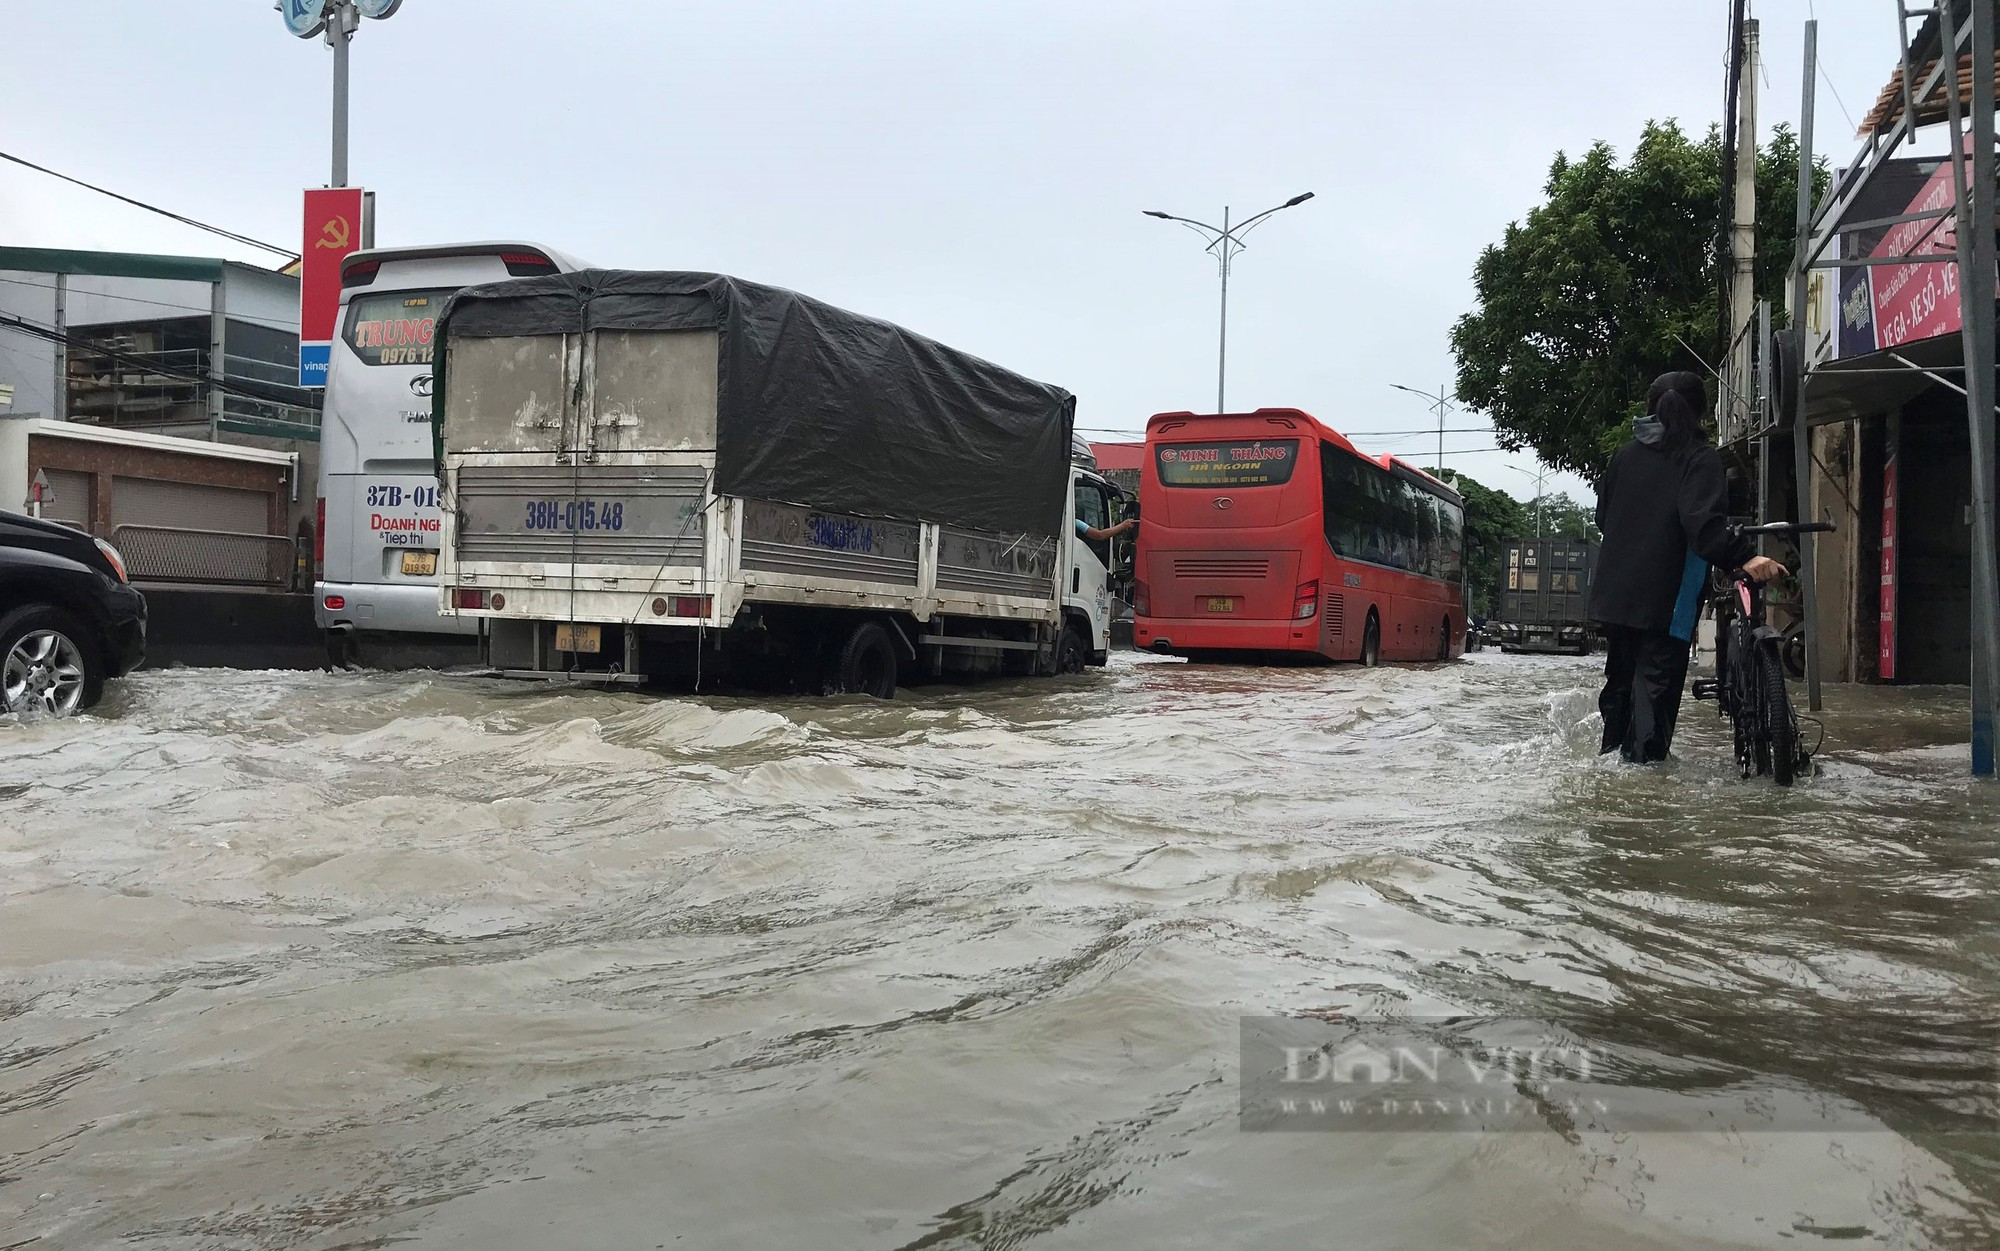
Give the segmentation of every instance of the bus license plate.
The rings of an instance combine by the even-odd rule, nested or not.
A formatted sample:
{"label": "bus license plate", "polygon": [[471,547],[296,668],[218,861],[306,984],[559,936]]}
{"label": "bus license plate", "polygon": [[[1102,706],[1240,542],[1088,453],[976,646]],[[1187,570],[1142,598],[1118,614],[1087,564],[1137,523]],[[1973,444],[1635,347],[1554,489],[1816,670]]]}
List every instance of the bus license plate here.
{"label": "bus license plate", "polygon": [[555,647],[557,651],[573,653],[598,653],[601,648],[601,627],[597,625],[575,625],[558,623],[555,632]]}
{"label": "bus license plate", "polygon": [[1207,610],[1211,612],[1229,613],[1234,611],[1235,601],[1233,597],[1208,597],[1207,602]]}
{"label": "bus license plate", "polygon": [[435,576],[437,571],[437,553],[430,551],[403,551],[401,555],[401,573],[407,576]]}

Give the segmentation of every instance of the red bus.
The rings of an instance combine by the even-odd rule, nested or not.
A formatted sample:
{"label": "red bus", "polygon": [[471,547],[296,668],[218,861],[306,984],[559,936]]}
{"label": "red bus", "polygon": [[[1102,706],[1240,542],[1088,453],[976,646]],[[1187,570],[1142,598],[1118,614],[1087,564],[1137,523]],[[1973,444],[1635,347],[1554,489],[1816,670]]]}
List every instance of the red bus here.
{"label": "red bus", "polygon": [[1366,457],[1337,433],[1298,409],[1260,409],[1250,414],[1210,416],[1168,412],[1149,419],[1139,490],[1140,516],[1133,591],[1135,647],[1197,658],[1225,653],[1284,653],[1374,664],[1381,660],[1443,660],[1462,654],[1466,619],[1463,579],[1463,500],[1429,474],[1392,457]]}

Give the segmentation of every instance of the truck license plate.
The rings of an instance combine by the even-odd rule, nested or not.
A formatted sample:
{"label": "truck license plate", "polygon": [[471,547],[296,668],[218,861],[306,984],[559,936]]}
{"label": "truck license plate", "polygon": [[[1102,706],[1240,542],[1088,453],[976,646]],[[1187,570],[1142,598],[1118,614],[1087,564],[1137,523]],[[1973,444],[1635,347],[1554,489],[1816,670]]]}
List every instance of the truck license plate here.
{"label": "truck license plate", "polygon": [[1206,603],[1208,612],[1230,613],[1234,611],[1235,601],[1233,597],[1208,597]]}
{"label": "truck license plate", "polygon": [[601,648],[601,627],[597,625],[575,625],[560,623],[556,625],[555,646],[557,651],[575,653],[598,653]]}
{"label": "truck license plate", "polygon": [[407,576],[435,576],[437,569],[437,553],[430,551],[403,551],[401,555],[401,573]]}

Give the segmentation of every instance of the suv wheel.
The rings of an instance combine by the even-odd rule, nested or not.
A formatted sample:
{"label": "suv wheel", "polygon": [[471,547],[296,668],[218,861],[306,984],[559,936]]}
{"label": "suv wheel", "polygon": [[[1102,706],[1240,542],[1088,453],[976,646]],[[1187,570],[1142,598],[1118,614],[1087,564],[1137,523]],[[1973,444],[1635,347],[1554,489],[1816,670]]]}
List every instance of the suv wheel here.
{"label": "suv wheel", "polygon": [[49,605],[29,604],[0,617],[0,711],[15,713],[37,711],[56,716],[66,716],[96,704],[103,692],[103,679],[89,649],[89,637],[72,614]]}

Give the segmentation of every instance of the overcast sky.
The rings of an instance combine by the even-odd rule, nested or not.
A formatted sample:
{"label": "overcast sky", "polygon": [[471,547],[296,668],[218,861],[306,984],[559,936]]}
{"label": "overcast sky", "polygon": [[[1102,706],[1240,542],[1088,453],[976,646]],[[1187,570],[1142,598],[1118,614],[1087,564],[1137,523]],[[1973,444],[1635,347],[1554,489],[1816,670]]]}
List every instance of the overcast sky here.
{"label": "overcast sky", "polygon": [[[377,192],[380,244],[506,237],[539,240],[605,266],[717,270],[792,288],[897,322],[1077,393],[1080,427],[1138,432],[1149,413],[1215,405],[1216,266],[1186,229],[1140,215],[1153,208],[1210,221],[1317,193],[1257,229],[1230,286],[1229,407],[1298,406],[1349,432],[1419,431],[1436,421],[1421,399],[1391,388],[1450,385],[1449,327],[1470,305],[1476,255],[1536,203],[1552,155],[1605,139],[1627,153],[1645,120],[1673,118],[1699,133],[1721,113],[1728,0],[1252,0],[1199,4],[1168,0],[728,0],[410,0],[387,22],[365,22],[354,46],[351,180]],[[191,216],[297,248],[300,190],[328,180],[330,50],[288,35],[268,0],[80,0],[33,4],[1,6],[3,149]],[[1854,151],[1854,127],[1895,64],[1892,0],[1754,0],[1767,62],[1760,128],[1798,120],[1801,25],[1813,8],[1820,20],[1819,146],[1838,166]],[[20,245],[271,258],[0,162],[0,241]],[[1532,455],[1495,453],[1491,434],[1448,434],[1446,463],[1518,495],[1532,493]],[[1436,434],[1356,437],[1364,449],[1433,457]],[[1450,426],[1484,426],[1477,414],[1453,414]]]}

